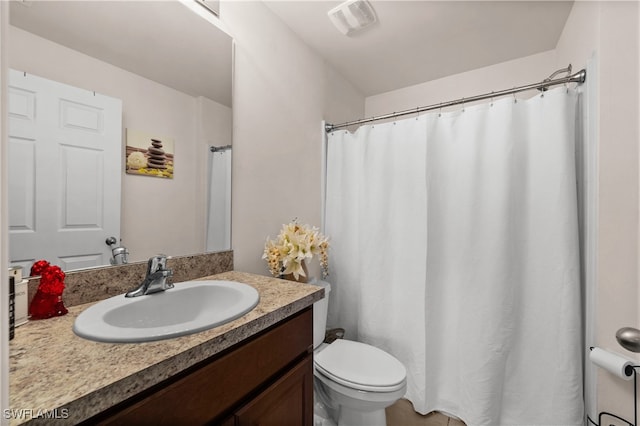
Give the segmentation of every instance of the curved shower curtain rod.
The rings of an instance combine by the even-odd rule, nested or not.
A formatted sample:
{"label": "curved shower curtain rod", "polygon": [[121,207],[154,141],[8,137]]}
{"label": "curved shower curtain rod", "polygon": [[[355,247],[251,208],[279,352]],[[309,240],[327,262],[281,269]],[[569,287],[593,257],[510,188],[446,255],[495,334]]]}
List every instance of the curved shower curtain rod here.
{"label": "curved shower curtain rod", "polygon": [[[563,84],[572,83],[576,83],[583,84],[586,80],[586,70],[583,69],[571,75],[572,67],[570,63],[567,68],[558,70],[553,73],[547,78],[540,82],[495,92],[488,93],[427,106],[387,114],[373,117],[356,120],[338,124],[325,124],[326,133],[339,129],[386,119],[388,119],[433,110],[483,100],[489,99],[535,89],[545,91],[550,87]],[[562,78],[554,79],[555,76],[562,73],[567,73],[568,75]]]}

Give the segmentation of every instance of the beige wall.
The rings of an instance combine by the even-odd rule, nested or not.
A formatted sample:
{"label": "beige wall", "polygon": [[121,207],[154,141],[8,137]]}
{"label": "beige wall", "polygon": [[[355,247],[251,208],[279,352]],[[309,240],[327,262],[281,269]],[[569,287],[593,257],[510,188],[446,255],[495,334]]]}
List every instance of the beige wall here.
{"label": "beige wall", "polygon": [[[596,65],[596,93],[598,109],[595,115],[598,153],[597,188],[597,230],[596,277],[594,325],[594,341],[589,344],[620,353],[630,358],[640,359],[637,355],[623,349],[615,340],[615,331],[624,326],[640,327],[638,303],[638,235],[639,171],[638,150],[640,109],[639,105],[640,55],[639,11],[638,2],[610,2],[579,2],[575,4],[556,50],[558,57],[583,66],[592,56]],[[600,369],[595,369],[597,374],[597,410],[616,413],[633,420],[633,387],[631,383],[620,380]]]}
{"label": "beige wall", "polygon": [[235,42],[235,59],[233,109],[232,241],[235,269],[268,275],[266,264],[261,258],[266,237],[276,237],[282,224],[297,218],[304,223],[320,227],[321,213],[321,179],[322,137],[321,119],[337,122],[363,116],[364,98],[359,93],[295,35],[261,2],[248,1],[244,2],[222,2],[221,15]]}
{"label": "beige wall", "polygon": [[[391,111],[400,111],[422,106],[433,105],[443,102],[501,90],[543,80],[556,69],[556,58],[554,50],[545,52],[479,69],[434,80],[386,93],[367,97],[365,103],[365,117],[387,114]],[[525,92],[517,96],[530,96],[532,92]]]}
{"label": "beige wall", "polygon": [[[421,106],[541,80],[554,70],[572,63],[574,71],[585,67],[595,56],[596,73],[587,77],[595,78],[594,84],[598,105],[594,115],[598,153],[597,186],[597,234],[595,306],[593,340],[585,343],[618,352],[631,358],[638,357],[620,347],[615,340],[615,332],[622,326],[640,327],[638,303],[638,250],[639,154],[638,149],[640,113],[639,102],[639,19],[640,13],[637,1],[619,2],[615,1],[589,2],[577,1],[574,6],[555,50],[366,98],[366,116],[374,115]],[[610,411],[633,420],[633,390],[629,382],[622,381],[599,369],[595,369],[597,374],[597,411]]]}
{"label": "beige wall", "polygon": [[[211,101],[196,98],[49,41],[14,27],[10,27],[9,66],[14,68],[57,81],[122,99],[123,103],[123,127],[174,138],[175,166],[174,179],[169,180],[124,174],[122,181],[122,207],[121,236],[123,244],[130,250],[130,261],[143,260],[156,253],[176,255],[204,252],[205,232],[206,172],[207,142],[215,140],[224,145],[229,144],[231,131],[230,108]],[[201,122],[208,113],[215,116],[206,125]],[[218,128],[213,128],[212,123],[219,123]]]}

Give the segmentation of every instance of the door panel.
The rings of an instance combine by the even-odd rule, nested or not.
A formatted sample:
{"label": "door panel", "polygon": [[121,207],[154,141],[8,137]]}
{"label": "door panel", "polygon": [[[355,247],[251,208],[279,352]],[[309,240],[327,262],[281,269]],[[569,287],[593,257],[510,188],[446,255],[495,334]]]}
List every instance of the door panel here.
{"label": "door panel", "polygon": [[42,78],[11,70],[10,75],[9,100],[9,196],[10,224],[9,237],[11,264],[22,266],[28,270],[34,260],[44,259],[67,270],[109,264],[111,253],[104,240],[110,236],[120,237],[120,198],[122,151],[122,104],[120,100]]}

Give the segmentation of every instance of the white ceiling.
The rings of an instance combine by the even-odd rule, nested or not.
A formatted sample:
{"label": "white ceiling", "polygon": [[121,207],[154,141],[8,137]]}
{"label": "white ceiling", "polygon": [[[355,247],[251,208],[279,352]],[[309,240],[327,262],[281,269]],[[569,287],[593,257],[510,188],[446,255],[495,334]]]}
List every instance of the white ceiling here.
{"label": "white ceiling", "polygon": [[[24,0],[10,2],[10,24],[50,40],[193,96],[203,96],[231,107],[232,42],[231,37],[178,1],[41,1]],[[10,49],[21,48],[10,44]]]}
{"label": "white ceiling", "polygon": [[573,1],[450,1],[432,1],[370,0],[378,19],[376,24],[350,36],[343,36],[330,22],[327,12],[342,2],[336,1],[280,1],[266,0],[266,5],[296,33],[366,96],[377,94],[494,64],[554,49],[572,7]]}
{"label": "white ceiling", "polygon": [[[310,46],[366,96],[376,94],[549,50],[555,47],[573,3],[569,1],[539,1],[505,0],[497,1],[371,0],[379,22],[359,33],[344,37],[330,22],[326,12],[342,2],[326,0],[266,0],[265,4]],[[11,1],[10,10],[11,24],[194,96],[203,95],[226,105],[231,105],[231,41],[229,36],[176,1],[23,1]]]}

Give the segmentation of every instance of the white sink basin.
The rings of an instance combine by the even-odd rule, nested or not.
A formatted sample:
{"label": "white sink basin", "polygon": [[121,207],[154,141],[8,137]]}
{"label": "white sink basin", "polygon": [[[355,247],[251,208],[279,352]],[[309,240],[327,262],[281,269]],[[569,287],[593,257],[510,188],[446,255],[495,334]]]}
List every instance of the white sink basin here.
{"label": "white sink basin", "polygon": [[120,295],[102,301],[88,308],[77,317],[72,330],[80,337],[101,342],[120,342],[127,343],[152,341],[182,336],[206,330],[226,323],[240,317],[250,311],[258,304],[259,296],[257,290],[248,285],[236,282],[215,280],[204,280],[176,283],[174,288],[158,293],[130,298]]}

